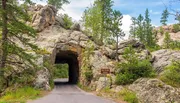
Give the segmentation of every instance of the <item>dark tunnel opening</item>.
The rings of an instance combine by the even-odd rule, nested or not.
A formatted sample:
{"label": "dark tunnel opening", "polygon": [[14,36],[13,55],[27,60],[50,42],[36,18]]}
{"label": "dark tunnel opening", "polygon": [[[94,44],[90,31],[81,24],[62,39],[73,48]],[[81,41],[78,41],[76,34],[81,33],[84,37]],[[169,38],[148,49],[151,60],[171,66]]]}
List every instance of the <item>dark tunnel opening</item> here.
{"label": "dark tunnel opening", "polygon": [[[78,54],[72,51],[60,51],[60,52],[56,54],[55,64],[63,64],[67,63],[69,67],[68,74],[69,75],[68,78],[69,76],[67,83],[70,84],[76,84],[78,83],[79,75],[79,65],[78,58]],[[57,84],[61,84],[59,80],[58,82],[55,82],[55,86]]]}

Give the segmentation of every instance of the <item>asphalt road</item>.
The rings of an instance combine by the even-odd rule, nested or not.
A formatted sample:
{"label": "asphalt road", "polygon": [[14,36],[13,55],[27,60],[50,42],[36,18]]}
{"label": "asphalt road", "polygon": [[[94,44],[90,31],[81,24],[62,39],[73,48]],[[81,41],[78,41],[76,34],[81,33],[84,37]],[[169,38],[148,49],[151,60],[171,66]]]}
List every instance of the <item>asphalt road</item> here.
{"label": "asphalt road", "polygon": [[61,82],[58,81],[65,81],[67,80],[62,80],[62,79],[60,80],[55,80],[56,85],[57,84],[54,89],[50,94],[46,96],[36,100],[35,100],[27,103],[115,103],[115,102],[99,97],[89,93],[87,93],[78,88],[76,85],[65,84]]}

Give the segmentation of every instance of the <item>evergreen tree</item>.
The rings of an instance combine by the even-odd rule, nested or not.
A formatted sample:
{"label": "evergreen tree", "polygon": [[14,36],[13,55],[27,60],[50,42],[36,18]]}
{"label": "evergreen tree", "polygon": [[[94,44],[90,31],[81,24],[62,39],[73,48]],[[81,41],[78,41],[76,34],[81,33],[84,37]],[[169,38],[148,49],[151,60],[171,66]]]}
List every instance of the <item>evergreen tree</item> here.
{"label": "evergreen tree", "polygon": [[169,20],[167,20],[169,16],[169,12],[168,12],[167,8],[163,11],[161,19],[160,23],[161,21],[162,25],[167,25],[167,23],[165,23]]}
{"label": "evergreen tree", "polygon": [[[0,5],[1,5],[0,14],[0,28],[2,28],[2,34],[1,43],[2,51],[0,57],[0,67],[1,75],[3,75],[3,71],[8,67],[9,69],[9,66],[14,65],[20,66],[19,62],[17,61],[23,61],[26,66],[26,68],[31,68],[35,66],[34,61],[35,57],[33,57],[30,53],[29,55],[23,47],[22,49],[22,46],[30,48],[35,51],[38,49],[37,46],[34,45],[29,42],[30,38],[36,36],[36,33],[33,28],[30,27],[25,24],[26,21],[30,19],[26,12],[25,12],[21,6],[18,6],[18,1],[14,0],[1,0]],[[30,2],[30,0],[23,0],[26,2],[24,3]],[[15,57],[18,60],[14,60]],[[14,58],[10,57],[13,55]]]}
{"label": "evergreen tree", "polygon": [[54,5],[53,6],[57,9],[61,9],[63,4],[67,4],[70,3],[69,0],[48,0],[48,4]]}
{"label": "evergreen tree", "polygon": [[85,29],[92,33],[93,38],[95,38],[97,42],[98,41],[102,43],[101,44],[109,37],[111,36],[110,29],[111,18],[112,12],[113,1],[111,0],[96,0],[93,5],[93,6],[89,8],[86,11],[85,9],[83,20],[84,18],[85,25]]}
{"label": "evergreen tree", "polygon": [[153,33],[153,28],[151,24],[151,19],[149,17],[149,11],[150,10],[146,9],[145,14],[145,20],[144,18],[145,26],[144,24],[145,30],[144,29],[145,37],[145,41],[148,47],[149,46],[154,46],[155,44],[155,38],[153,37],[155,37]]}
{"label": "evergreen tree", "polygon": [[125,36],[125,35],[121,28],[119,27],[122,26],[122,20],[123,16],[120,11],[118,11],[114,10],[113,13],[112,17],[112,21],[111,25],[112,23],[111,30],[114,38],[116,38],[116,60],[120,61],[118,59],[118,48],[119,38]]}
{"label": "evergreen tree", "polygon": [[137,19],[137,25],[138,27],[137,28],[136,37],[140,39],[140,41],[144,41],[144,37],[143,28],[143,23],[144,17],[140,14]]}
{"label": "evergreen tree", "polygon": [[151,24],[151,18],[150,20],[149,15],[150,17],[148,9],[146,9],[145,16],[144,18],[141,14],[140,14],[137,19],[133,18],[132,19],[133,25],[132,23],[130,32],[133,37],[137,38],[142,42],[146,44],[147,46],[152,47],[156,44],[156,34],[153,32],[153,28]]}
{"label": "evergreen tree", "polygon": [[170,48],[171,39],[169,33],[170,32],[166,32],[165,34],[164,43],[165,48],[168,48],[166,49]]}
{"label": "evergreen tree", "polygon": [[136,36],[136,29],[137,19],[134,17],[131,18],[132,23],[130,27],[130,36],[135,38]]}

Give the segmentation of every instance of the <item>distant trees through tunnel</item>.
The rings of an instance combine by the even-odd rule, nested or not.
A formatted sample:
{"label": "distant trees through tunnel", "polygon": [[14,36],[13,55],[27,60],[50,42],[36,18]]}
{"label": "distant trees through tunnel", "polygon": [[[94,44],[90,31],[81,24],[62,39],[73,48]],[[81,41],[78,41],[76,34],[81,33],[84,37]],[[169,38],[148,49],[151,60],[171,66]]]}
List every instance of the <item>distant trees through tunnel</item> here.
{"label": "distant trees through tunnel", "polygon": [[78,82],[79,76],[79,69],[78,54],[72,51],[59,51],[56,55],[55,61],[55,65],[56,69],[54,71],[54,79],[61,78],[68,78],[68,83],[72,84],[76,84]]}

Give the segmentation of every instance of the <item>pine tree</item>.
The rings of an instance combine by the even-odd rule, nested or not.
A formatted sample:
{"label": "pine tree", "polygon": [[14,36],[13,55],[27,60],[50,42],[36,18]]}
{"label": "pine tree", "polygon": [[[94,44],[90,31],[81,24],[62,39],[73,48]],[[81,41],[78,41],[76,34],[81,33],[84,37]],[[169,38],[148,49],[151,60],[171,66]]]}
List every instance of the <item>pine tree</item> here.
{"label": "pine tree", "polygon": [[145,38],[144,39],[143,27],[143,23],[144,17],[140,14],[137,19],[137,27],[138,25],[137,30],[136,37],[140,39],[140,41],[142,41],[143,42]]}
{"label": "pine tree", "polygon": [[171,39],[168,31],[167,33],[166,31],[164,41],[164,45],[166,49],[170,48]]}
{"label": "pine tree", "polygon": [[168,12],[167,8],[163,11],[161,19],[160,23],[161,21],[162,25],[167,25],[167,23],[165,23],[169,20],[167,20],[169,16],[169,12]]}
{"label": "pine tree", "polygon": [[135,38],[136,36],[136,30],[137,26],[136,28],[137,23],[137,19],[134,17],[131,18],[132,23],[130,27],[130,36]]}
{"label": "pine tree", "polygon": [[70,0],[50,0],[46,1],[49,2],[47,3],[52,5],[57,9],[62,9],[62,5],[65,4],[71,3],[68,1]]}
{"label": "pine tree", "polygon": [[111,26],[112,24],[111,29],[112,33],[114,38],[116,38],[116,60],[119,61],[118,58],[118,48],[119,38],[125,36],[125,35],[121,28],[119,27],[122,26],[122,20],[123,16],[120,11],[118,11],[114,10],[113,13],[112,17],[112,21]]}
{"label": "pine tree", "polygon": [[144,18],[145,26],[144,24],[145,30],[144,29],[145,35],[145,41],[147,45],[147,46],[151,46],[155,45],[155,40],[153,32],[153,28],[151,24],[151,19],[149,18],[150,14],[149,16],[149,11],[150,10],[146,9],[145,14],[145,20]]}
{"label": "pine tree", "polygon": [[[26,25],[25,22],[30,19],[26,12],[25,12],[21,6],[18,6],[18,1],[14,0],[1,0],[0,5],[1,5],[0,14],[0,28],[2,28],[2,32],[1,45],[2,48],[0,64],[1,75],[3,75],[3,71],[8,67],[8,68],[12,65],[16,65],[21,67],[21,66],[18,61],[23,61],[26,66],[26,68],[32,68],[35,66],[36,66],[34,62],[35,57],[30,54],[27,53],[25,49],[20,46],[20,44],[26,47],[30,48],[35,51],[39,48],[38,47],[29,42],[31,37],[35,37],[36,35],[36,33],[34,29]],[[26,3],[30,1],[31,0],[24,0],[25,2]],[[14,58],[10,57],[13,56]]]}
{"label": "pine tree", "polygon": [[111,18],[112,12],[113,1],[111,0],[96,0],[93,5],[93,6],[89,8],[86,10],[85,10],[83,18],[85,23],[85,29],[92,33],[91,35],[97,40],[95,41],[102,42],[99,44],[103,44],[103,43],[107,38],[111,36],[110,29]]}

